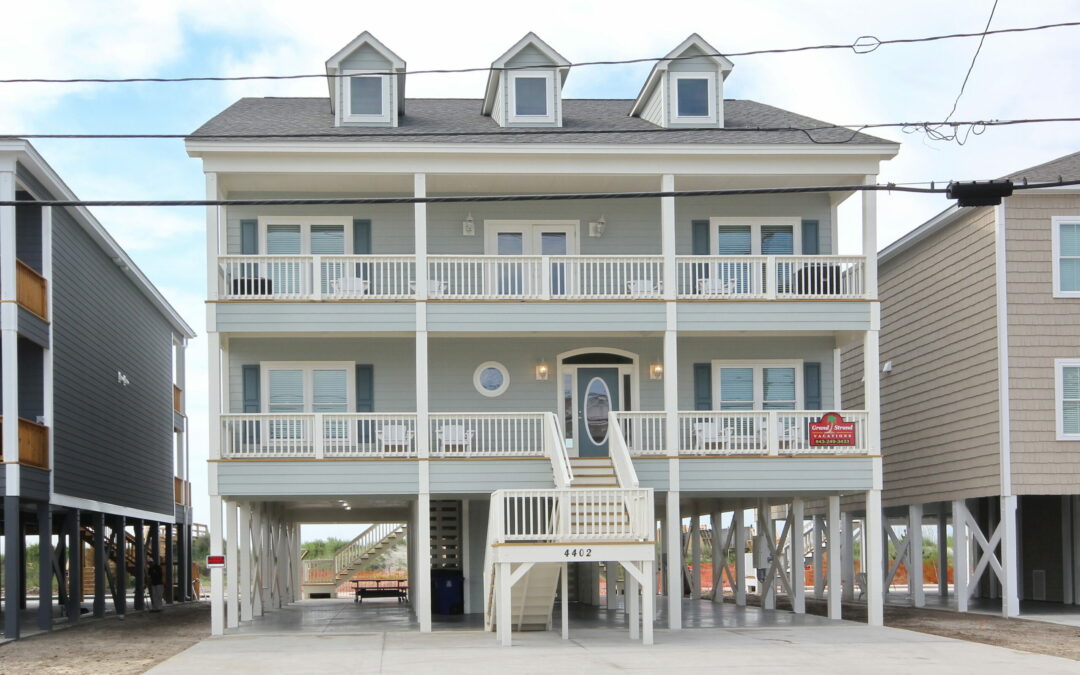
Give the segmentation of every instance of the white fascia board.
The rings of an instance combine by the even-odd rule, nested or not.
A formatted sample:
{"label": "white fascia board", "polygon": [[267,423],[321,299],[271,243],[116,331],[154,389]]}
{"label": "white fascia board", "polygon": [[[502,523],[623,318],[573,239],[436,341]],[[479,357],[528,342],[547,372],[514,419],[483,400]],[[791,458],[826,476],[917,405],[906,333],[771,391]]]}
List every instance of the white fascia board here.
{"label": "white fascia board", "polygon": [[[125,273],[138,287],[180,334],[189,339],[196,337],[193,330],[150,281],[89,210],[82,206],[68,207],[88,234],[111,259],[121,261],[117,264],[125,268]],[[21,154],[20,162],[60,200],[79,200],[76,196],[55,171],[28,141],[20,140],[0,143],[0,152],[17,149]]]}
{"label": "white fascia board", "polygon": [[171,524],[175,523],[175,513],[160,513],[127,507],[114,504],[53,493],[50,499],[51,504],[114,515],[129,517]]}

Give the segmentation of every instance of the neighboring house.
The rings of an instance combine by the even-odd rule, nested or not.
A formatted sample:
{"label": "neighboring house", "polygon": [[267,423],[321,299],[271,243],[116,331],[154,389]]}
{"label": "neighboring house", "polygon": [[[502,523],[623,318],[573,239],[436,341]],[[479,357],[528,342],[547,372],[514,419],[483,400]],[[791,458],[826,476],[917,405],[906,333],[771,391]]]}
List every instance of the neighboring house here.
{"label": "neighboring house", "polygon": [[[1018,615],[1022,599],[1073,604],[1080,600],[1080,190],[1065,186],[1019,191],[995,207],[951,207],[882,251],[879,257],[881,309],[881,358],[887,371],[881,377],[884,501],[889,517],[914,525],[928,519],[937,524],[943,540],[948,522],[953,523],[956,605],[965,612],[974,597],[982,604],[999,602],[1006,617]],[[1015,182],[1052,182],[1080,175],[1079,152],[1008,176]],[[848,383],[856,402],[863,369],[859,352],[845,353]],[[911,587],[914,604],[924,603],[919,571]]]}
{"label": "neighboring house", "polygon": [[[484,615],[508,643],[510,626],[546,625],[563,564],[574,561],[576,598],[597,599],[597,562],[619,563],[626,569],[628,610],[634,613],[641,581],[642,638],[651,639],[656,505],[677,580],[682,520],[756,509],[768,519],[771,505],[790,504],[795,519],[809,497],[829,497],[831,534],[837,535],[840,495],[858,494],[874,519],[880,496],[875,379],[867,378],[868,405],[844,414],[853,436],[830,448],[811,440],[809,426],[839,404],[839,349],[853,342],[868,345],[868,371],[877,373],[876,259],[839,253],[836,207],[854,191],[695,197],[660,196],[660,191],[766,187],[849,186],[875,182],[880,162],[896,155],[896,143],[842,130],[784,131],[775,127],[820,127],[820,122],[756,102],[723,98],[732,63],[694,34],[653,69],[635,100],[562,98],[570,62],[530,33],[493,63],[482,98],[407,99],[405,61],[366,32],[327,61],[329,98],[242,98],[187,138],[188,153],[203,160],[208,198],[257,202],[209,208],[208,221],[212,549],[226,554],[227,568],[214,574],[214,634],[316,590],[315,578],[345,580],[373,548],[408,530],[411,597],[420,631],[432,630],[429,577],[434,570],[464,577],[464,611]],[[394,524],[362,534],[335,563],[298,560],[299,523]],[[426,197],[633,192],[659,193],[635,199],[439,203]],[[415,203],[276,205],[259,199],[415,198]],[[876,251],[876,193],[862,192],[862,248]],[[778,567],[785,542],[771,541],[773,587],[794,573]],[[668,626],[681,627],[681,594],[667,599]],[[880,589],[880,550],[871,546],[869,585]],[[745,530],[737,527],[728,546],[744,547]],[[881,622],[881,603],[871,603],[870,622]],[[739,603],[746,602],[740,554]]]}
{"label": "neighboring house", "polygon": [[[78,620],[86,582],[86,599],[95,617],[105,614],[107,587],[119,614],[127,610],[126,590],[135,590],[134,607],[142,609],[147,551],[166,562],[166,600],[189,599],[191,510],[186,428],[183,401],[185,345],[195,334],[91,214],[83,207],[40,206],[36,202],[77,199],[28,141],[0,139],[0,201],[19,201],[18,206],[0,206],[0,355],[2,386],[3,513],[4,535],[4,638],[20,637],[20,606],[26,607],[26,586],[41,588],[36,627],[49,631],[57,614],[67,614],[70,623]],[[25,579],[25,547],[27,535],[39,537],[41,563],[39,579]],[[107,569],[106,560],[124,560],[135,584]]]}

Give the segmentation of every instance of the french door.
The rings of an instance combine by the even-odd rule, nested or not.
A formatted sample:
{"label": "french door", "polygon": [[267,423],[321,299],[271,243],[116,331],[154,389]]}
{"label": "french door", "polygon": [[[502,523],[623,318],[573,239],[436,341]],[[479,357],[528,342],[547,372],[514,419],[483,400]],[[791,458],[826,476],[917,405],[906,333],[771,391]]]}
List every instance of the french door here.
{"label": "french door", "polygon": [[[564,256],[577,254],[577,225],[562,223],[486,223],[485,254],[505,257]],[[491,266],[488,274],[490,291],[502,296],[524,296],[543,292],[546,275],[548,287],[545,291],[553,296],[566,295],[568,281],[566,263],[556,260],[548,262],[548,269],[544,270],[535,260],[527,261],[500,260]]]}

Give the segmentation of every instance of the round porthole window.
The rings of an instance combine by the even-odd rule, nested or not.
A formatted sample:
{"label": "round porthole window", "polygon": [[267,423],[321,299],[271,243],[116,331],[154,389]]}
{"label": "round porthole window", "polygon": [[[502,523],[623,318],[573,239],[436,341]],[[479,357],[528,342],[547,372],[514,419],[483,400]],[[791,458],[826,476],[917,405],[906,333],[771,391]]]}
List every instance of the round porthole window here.
{"label": "round porthole window", "polygon": [[505,366],[499,362],[489,361],[479,365],[474,374],[474,385],[478,392],[485,396],[492,397],[501,395],[507,388],[509,384],[509,375]]}

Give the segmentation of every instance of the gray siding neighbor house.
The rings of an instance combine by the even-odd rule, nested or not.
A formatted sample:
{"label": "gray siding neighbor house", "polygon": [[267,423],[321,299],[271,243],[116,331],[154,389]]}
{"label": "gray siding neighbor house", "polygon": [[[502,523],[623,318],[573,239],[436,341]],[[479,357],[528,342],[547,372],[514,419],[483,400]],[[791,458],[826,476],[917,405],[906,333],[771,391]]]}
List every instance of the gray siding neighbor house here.
{"label": "gray siding neighbor house", "polygon": [[[165,565],[167,601],[191,599],[190,564],[191,507],[184,407],[184,349],[193,332],[85,207],[36,206],[39,201],[76,199],[28,141],[0,140],[0,201],[17,201],[19,205],[0,207],[0,356],[3,458],[5,562],[4,636],[17,639],[21,630],[18,610],[28,585],[42,588],[37,627],[48,631],[58,615],[77,622],[83,596],[94,615],[104,614],[108,589],[117,613],[127,612],[127,589],[134,590],[134,609],[142,609],[148,561],[153,558]],[[27,535],[39,537],[42,559],[55,555],[59,565],[41,565],[41,578],[24,582],[20,555]],[[124,560],[125,574],[114,575],[106,570],[106,560]],[[82,588],[82,579],[94,579],[93,587]],[[82,561],[84,547],[93,552]]]}
{"label": "gray siding neighbor house", "polygon": [[[881,311],[881,361],[889,367],[881,377],[882,437],[885,521],[918,532],[920,523],[937,524],[940,538],[952,527],[955,579],[949,603],[964,612],[974,603],[1000,603],[1004,616],[1022,614],[1023,600],[1080,605],[1080,189],[1063,186],[1020,191],[996,206],[949,208],[882,251],[879,256]],[[1080,174],[1080,152],[1008,176],[1015,182],[1051,182]],[[845,402],[857,400],[864,369],[859,349],[844,351]],[[925,603],[918,575],[908,592],[913,605]],[[939,595],[948,596],[947,576],[939,573]]]}

